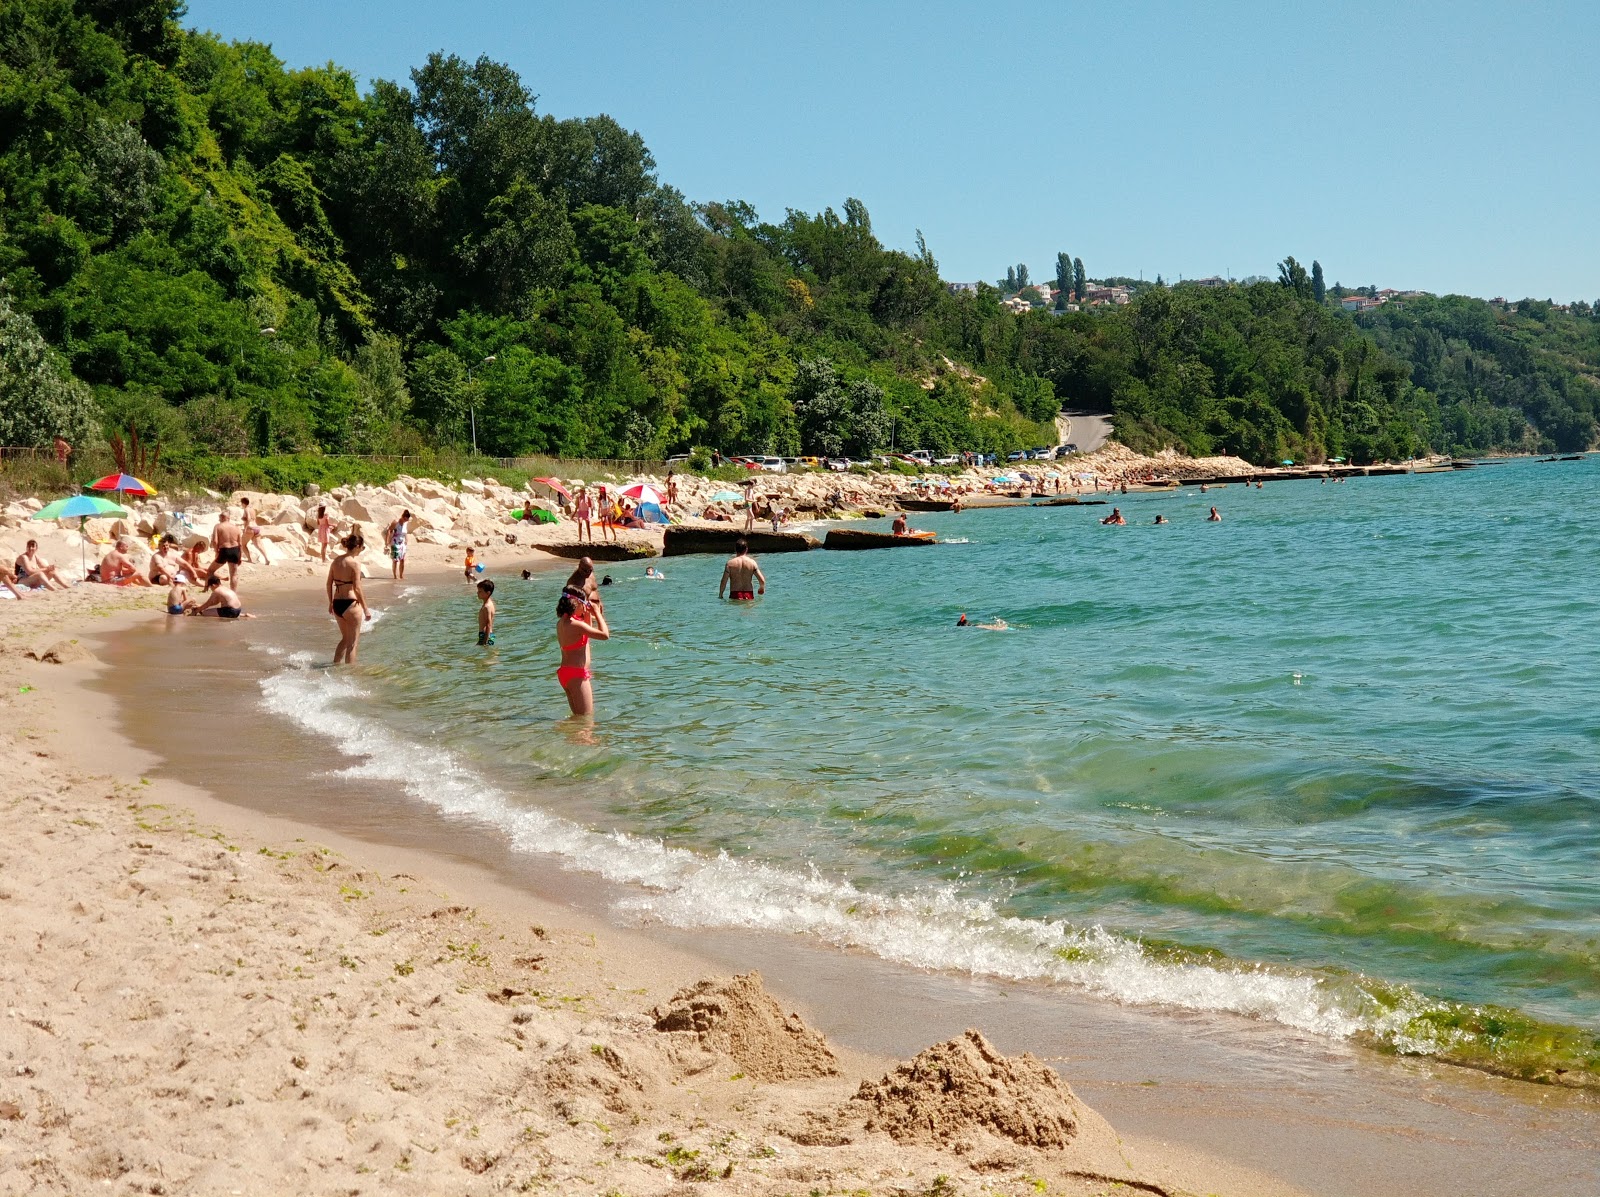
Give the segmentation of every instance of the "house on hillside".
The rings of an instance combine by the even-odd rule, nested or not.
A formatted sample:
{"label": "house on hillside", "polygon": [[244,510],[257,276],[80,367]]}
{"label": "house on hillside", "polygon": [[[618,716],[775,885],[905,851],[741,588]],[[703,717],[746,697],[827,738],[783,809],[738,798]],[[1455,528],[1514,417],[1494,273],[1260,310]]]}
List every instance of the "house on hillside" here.
{"label": "house on hillside", "polygon": [[1131,290],[1125,286],[1098,286],[1090,285],[1085,288],[1084,300],[1091,306],[1100,305],[1125,305],[1131,301]]}
{"label": "house on hillside", "polygon": [[1001,306],[1015,313],[1021,314],[1033,310],[1033,305],[1019,296],[1014,296],[1001,301]]}
{"label": "house on hillside", "polygon": [[1386,299],[1354,295],[1341,299],[1340,304],[1344,311],[1358,313],[1372,310],[1384,304]]}
{"label": "house on hillside", "polygon": [[978,290],[978,284],[974,282],[946,282],[947,291],[954,295],[967,294],[976,295]]}
{"label": "house on hillside", "polygon": [[1227,280],[1219,276],[1208,276],[1208,277],[1186,281],[1194,286],[1213,289],[1226,288],[1229,284]]}

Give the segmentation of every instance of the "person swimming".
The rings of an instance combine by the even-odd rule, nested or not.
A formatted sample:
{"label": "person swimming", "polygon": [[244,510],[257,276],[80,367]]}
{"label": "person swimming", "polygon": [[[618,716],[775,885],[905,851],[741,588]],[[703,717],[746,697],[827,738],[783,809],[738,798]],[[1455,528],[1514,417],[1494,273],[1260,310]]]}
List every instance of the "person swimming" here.
{"label": "person swimming", "polygon": [[961,627],[969,626],[969,621],[967,616],[964,612],[959,615],[956,626]]}
{"label": "person swimming", "polygon": [[1219,513],[1216,507],[1212,506],[1209,514],[1207,518],[1207,522],[1221,522],[1222,518]]}
{"label": "person swimming", "polygon": [[1120,526],[1126,524],[1126,520],[1118,507],[1114,507],[1112,513],[1100,521],[1102,525],[1109,525]]}
{"label": "person swimming", "polygon": [[1159,525],[1164,525],[1168,523],[1167,518],[1162,514],[1157,514],[1154,520],[1154,524]]}

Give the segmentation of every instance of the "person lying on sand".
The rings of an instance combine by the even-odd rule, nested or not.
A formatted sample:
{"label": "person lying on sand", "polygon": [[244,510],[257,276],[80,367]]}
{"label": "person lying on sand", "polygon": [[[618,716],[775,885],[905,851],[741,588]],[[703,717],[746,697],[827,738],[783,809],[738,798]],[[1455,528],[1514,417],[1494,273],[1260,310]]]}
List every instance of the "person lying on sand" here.
{"label": "person lying on sand", "polygon": [[210,593],[205,603],[196,607],[191,605],[192,614],[200,616],[211,614],[223,619],[255,618],[243,611],[242,601],[237,592],[217,575],[213,575],[207,579],[206,588]]}

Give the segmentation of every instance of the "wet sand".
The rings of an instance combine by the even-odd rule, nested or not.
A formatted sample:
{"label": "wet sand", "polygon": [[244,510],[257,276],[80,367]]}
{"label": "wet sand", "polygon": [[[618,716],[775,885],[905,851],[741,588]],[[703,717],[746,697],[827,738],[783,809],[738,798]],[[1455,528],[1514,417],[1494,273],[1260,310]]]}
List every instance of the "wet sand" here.
{"label": "wet sand", "polygon": [[[878,1056],[901,1057],[970,1025],[980,1026],[1009,1052],[1029,1050],[1056,1064],[1078,1092],[1128,1138],[1171,1145],[1284,1179],[1307,1192],[1337,1197],[1389,1193],[1436,1195],[1600,1192],[1600,1104],[1582,1094],[1508,1081],[1426,1061],[1393,1059],[1239,1018],[1123,1008],[1054,987],[997,983],[919,971],[785,937],[647,927],[634,929],[661,949],[705,958],[724,972],[759,967],[775,990],[802,1005],[830,1040]],[[330,653],[335,636],[317,595],[287,590],[258,599],[260,619],[224,639],[196,621],[146,619],[99,641],[94,650],[110,667],[95,684],[117,702],[115,720],[135,745],[164,757],[155,773],[207,788],[225,802],[383,848],[426,853],[457,884],[567,907],[576,922],[607,925],[618,890],[547,859],[513,854],[497,834],[414,808],[380,785],[328,775],[347,760],[259,710],[259,680],[279,662],[250,644],[272,643]],[[419,574],[411,584],[465,589],[458,577]],[[380,606],[389,583],[371,586]]]}

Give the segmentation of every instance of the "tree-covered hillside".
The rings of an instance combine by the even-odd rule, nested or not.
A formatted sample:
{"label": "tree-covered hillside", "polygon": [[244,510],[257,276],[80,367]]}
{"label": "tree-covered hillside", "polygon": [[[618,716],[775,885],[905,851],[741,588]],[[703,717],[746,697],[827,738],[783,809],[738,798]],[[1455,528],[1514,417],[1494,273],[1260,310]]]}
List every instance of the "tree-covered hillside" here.
{"label": "tree-covered hillside", "polygon": [[490,453],[654,457],[700,445],[736,451],[863,453],[886,446],[1000,450],[1054,439],[1047,423],[1062,403],[1106,405],[1130,443],[1240,452],[1252,458],[1401,455],[1425,447],[1502,447],[1593,436],[1593,333],[1563,359],[1554,331],[1531,346],[1515,327],[1489,339],[1464,327],[1413,329],[1387,311],[1365,331],[1290,283],[1208,291],[1153,286],[1126,307],[1060,314],[1006,312],[992,289],[952,295],[925,244],[906,254],[881,245],[863,203],[767,221],[741,201],[692,203],[660,178],[643,139],[605,116],[562,120],[538,113],[531,90],[505,65],[434,54],[403,83],[379,81],[363,92],[338,65],[290,69],[263,46],[183,29],[180,0],[3,0],[0,20],[0,433],[23,444],[136,425],[174,463],[193,453],[406,452],[471,443]]}

